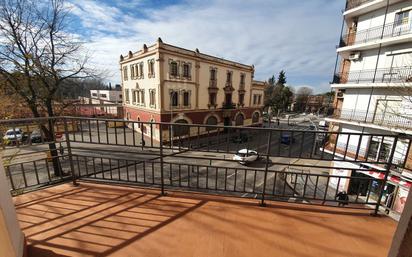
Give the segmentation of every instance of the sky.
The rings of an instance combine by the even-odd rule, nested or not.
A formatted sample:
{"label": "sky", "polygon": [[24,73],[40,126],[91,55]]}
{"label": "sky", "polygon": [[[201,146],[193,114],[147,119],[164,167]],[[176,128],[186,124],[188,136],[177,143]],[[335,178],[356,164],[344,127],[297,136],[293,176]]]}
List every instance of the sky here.
{"label": "sky", "polygon": [[303,86],[309,86],[317,93],[330,91],[329,83],[332,79],[336,55],[336,46],[338,42],[342,20],[341,11],[345,4],[344,0],[193,0],[115,0],[68,0],[68,6],[71,10],[70,27],[71,32],[79,36],[91,53],[91,64],[98,69],[105,70],[106,80],[113,84],[120,83],[119,56],[127,54],[129,50],[134,52],[142,48],[143,44],[151,45],[160,37],[166,43],[193,50],[198,48],[200,52],[255,66],[255,80],[266,80],[273,75],[277,76],[282,69],[286,72],[287,84],[296,89]]}

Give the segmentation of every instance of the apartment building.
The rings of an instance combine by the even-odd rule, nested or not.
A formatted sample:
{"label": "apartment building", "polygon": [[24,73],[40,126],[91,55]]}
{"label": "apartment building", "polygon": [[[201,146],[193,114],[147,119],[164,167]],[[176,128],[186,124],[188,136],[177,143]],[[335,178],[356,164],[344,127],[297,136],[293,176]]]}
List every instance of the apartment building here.
{"label": "apartment building", "polygon": [[[254,72],[254,66],[239,63],[201,53],[198,49],[190,50],[164,43],[159,37],[156,43],[150,46],[143,45],[143,48],[136,52],[129,51],[128,56],[120,56],[120,66],[122,77],[122,84],[124,99],[124,111],[126,119],[145,122],[168,122],[184,124],[194,124],[250,126],[260,125],[262,120],[263,94],[266,83],[253,80]],[[139,130],[148,135],[153,133],[155,138],[159,138],[159,126],[142,125]],[[184,136],[190,133],[189,127],[184,128],[174,130],[174,136]]]}
{"label": "apartment building", "polygon": [[90,90],[90,98],[94,100],[93,101],[94,103],[98,103],[100,101],[105,102],[118,103],[122,103],[122,99],[123,97],[122,92],[120,87],[119,87],[114,90]]}
{"label": "apartment building", "polygon": [[[396,212],[401,212],[412,181],[412,174],[410,170],[412,166],[410,148],[412,132],[412,7],[412,1],[390,0],[347,0],[346,8],[343,14],[342,33],[337,51],[338,59],[332,86],[336,94],[334,102],[335,108],[334,116],[327,119],[331,124],[331,129],[335,131],[359,133],[399,134],[404,135],[404,139],[398,140],[393,157],[393,163],[386,187],[386,193],[384,199],[389,207]],[[366,159],[381,160],[389,158],[391,154],[390,150],[395,142],[384,137],[352,136],[341,136],[337,138],[331,138],[328,150],[334,149],[338,152]],[[384,177],[385,167],[375,166],[377,172],[365,172],[364,176]],[[348,181],[341,189],[350,192],[352,184]],[[371,185],[364,191],[372,191],[378,185]],[[352,171],[348,166],[347,175]]]}
{"label": "apartment building", "polygon": [[90,90],[90,97],[78,97],[79,101],[74,104],[76,115],[91,117],[103,116],[105,117],[122,118],[123,114],[122,97],[123,99],[122,91],[120,85],[116,85],[116,89],[94,90]]}

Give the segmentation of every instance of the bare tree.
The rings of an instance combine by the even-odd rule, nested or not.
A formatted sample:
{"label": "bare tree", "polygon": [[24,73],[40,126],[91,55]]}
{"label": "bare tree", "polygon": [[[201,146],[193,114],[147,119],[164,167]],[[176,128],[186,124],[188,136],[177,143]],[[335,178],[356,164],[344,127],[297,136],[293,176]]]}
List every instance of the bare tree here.
{"label": "bare tree", "polygon": [[306,111],[307,104],[309,97],[309,96],[313,94],[313,90],[311,88],[307,87],[301,87],[297,90],[296,95],[296,101],[295,106],[297,111],[303,112]]}
{"label": "bare tree", "polygon": [[[68,32],[67,27],[69,10],[63,0],[48,0],[44,1],[24,0],[0,0],[0,77],[3,81],[2,85],[22,98],[30,109],[34,117],[40,117],[46,115],[51,118],[55,115],[53,107],[59,96],[58,91],[66,80],[77,78],[83,78],[89,76],[91,71],[85,68],[89,57],[75,36]],[[49,148],[52,156],[55,175],[60,175],[61,171],[57,156],[58,156],[55,143],[50,143]],[[43,125],[42,130],[49,142],[55,142],[54,121],[50,119],[48,126]]]}

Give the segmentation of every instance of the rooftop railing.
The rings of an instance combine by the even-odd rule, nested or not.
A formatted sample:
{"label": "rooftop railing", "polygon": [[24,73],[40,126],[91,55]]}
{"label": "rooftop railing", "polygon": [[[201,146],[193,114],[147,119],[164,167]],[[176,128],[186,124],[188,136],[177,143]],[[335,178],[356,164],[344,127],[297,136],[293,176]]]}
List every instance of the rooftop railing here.
{"label": "rooftop railing", "polygon": [[[371,177],[329,174],[331,169],[330,161],[347,162],[355,164],[365,163],[365,159],[360,155],[355,156],[348,154],[354,149],[346,149],[345,155],[333,149],[333,141],[340,137],[344,137],[351,141],[356,140],[367,140],[375,135],[369,134],[306,130],[290,130],[270,128],[250,127],[218,126],[195,124],[161,123],[93,118],[61,117],[57,118],[29,119],[0,121],[0,132],[22,129],[26,139],[2,140],[3,160],[12,193],[18,193],[66,181],[91,180],[98,182],[110,182],[147,187],[158,187],[163,192],[175,189],[210,193],[222,195],[245,197],[256,199],[263,205],[266,200],[289,201],[299,199],[299,203],[335,205],[339,202],[335,195],[353,181],[361,185],[351,188],[348,203],[354,208],[363,208],[367,205],[374,205],[376,213],[381,202],[385,180]],[[247,149],[256,152],[258,160],[245,166],[232,159],[235,154],[242,155],[241,149]],[[50,125],[60,137],[45,138],[42,133],[35,132],[39,126],[43,130]],[[392,154],[387,160],[366,160],[366,162],[388,168],[385,174],[389,174],[389,164],[393,158]],[[56,157],[49,154],[52,141],[60,153]],[[366,189],[372,185],[378,185],[378,195]],[[396,143],[398,135],[378,135],[392,140]],[[308,169],[309,173],[293,171],[289,168]],[[313,165],[309,160],[317,160],[318,165]],[[365,167],[353,170],[366,171]],[[254,156],[247,151],[246,156]],[[298,159],[300,164],[293,164]],[[336,167],[332,169],[348,169]]]}
{"label": "rooftop railing", "polygon": [[408,23],[403,23],[395,22],[393,23],[389,23],[384,25],[378,26],[363,30],[353,31],[343,35],[340,42],[340,47],[349,46],[357,44],[365,43],[376,40],[394,37],[411,34],[412,32],[412,26]]}
{"label": "rooftop railing", "polygon": [[363,83],[408,83],[412,82],[412,66],[405,66],[401,67],[396,67],[376,69],[369,69],[336,73],[334,77],[333,83],[339,84],[350,83],[356,84]]}

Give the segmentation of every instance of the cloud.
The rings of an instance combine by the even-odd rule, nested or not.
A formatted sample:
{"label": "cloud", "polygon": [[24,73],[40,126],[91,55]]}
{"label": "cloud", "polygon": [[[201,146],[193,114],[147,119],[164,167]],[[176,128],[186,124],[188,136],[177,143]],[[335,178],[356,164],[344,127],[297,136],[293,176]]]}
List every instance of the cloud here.
{"label": "cloud", "polygon": [[95,53],[96,58],[95,63],[98,67],[103,67],[112,71],[113,75],[110,80],[114,82],[120,82],[120,74],[118,65],[119,55],[140,49],[144,43],[151,44],[160,36],[166,42],[190,49],[198,48],[202,52],[249,64],[254,64],[256,69],[255,79],[264,80],[283,69],[287,75],[289,84],[307,84],[317,91],[325,89],[329,79],[332,75],[335,59],[335,45],[338,40],[341,19],[340,12],[343,3],[338,0],[314,0],[308,1],[286,0],[269,1],[259,0],[242,1],[230,0],[221,1],[217,0],[207,1],[197,0],[177,3],[160,7],[151,6],[142,0],[134,3],[136,11],[131,12],[125,3],[113,4],[88,0],[71,0],[73,14],[77,16],[87,38],[87,44]]}

